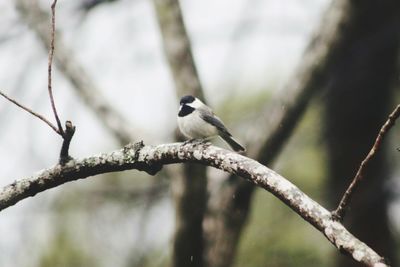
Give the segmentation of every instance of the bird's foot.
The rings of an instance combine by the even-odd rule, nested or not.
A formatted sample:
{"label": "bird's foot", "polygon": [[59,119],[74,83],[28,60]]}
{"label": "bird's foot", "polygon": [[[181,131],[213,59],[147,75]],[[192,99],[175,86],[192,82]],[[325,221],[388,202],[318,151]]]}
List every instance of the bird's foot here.
{"label": "bird's foot", "polygon": [[192,139],[184,141],[183,145],[191,144],[195,146],[200,145],[210,146],[212,144],[206,139]]}
{"label": "bird's foot", "polygon": [[183,145],[187,145],[192,143],[197,139],[190,139],[185,141],[184,140]]}

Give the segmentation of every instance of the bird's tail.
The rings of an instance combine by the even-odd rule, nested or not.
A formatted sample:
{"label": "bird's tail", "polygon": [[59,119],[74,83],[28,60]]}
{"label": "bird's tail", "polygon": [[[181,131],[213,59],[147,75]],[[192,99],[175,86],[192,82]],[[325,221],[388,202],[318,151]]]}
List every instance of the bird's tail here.
{"label": "bird's tail", "polygon": [[224,133],[220,133],[221,138],[225,140],[234,151],[238,152],[242,152],[246,151],[246,149],[236,141],[233,137],[229,135]]}

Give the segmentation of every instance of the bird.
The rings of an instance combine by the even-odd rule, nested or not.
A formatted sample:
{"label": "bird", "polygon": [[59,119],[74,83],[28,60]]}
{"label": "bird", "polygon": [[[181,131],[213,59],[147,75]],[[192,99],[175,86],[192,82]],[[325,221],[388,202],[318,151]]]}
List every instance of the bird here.
{"label": "bird", "polygon": [[224,125],[220,118],[215,115],[210,107],[209,107],[197,98],[191,95],[185,95],[180,100],[180,105],[177,118],[179,129],[183,135],[191,139],[189,142],[199,139],[204,141],[215,136],[220,136],[235,152],[243,152],[247,150],[233,138],[232,135]]}

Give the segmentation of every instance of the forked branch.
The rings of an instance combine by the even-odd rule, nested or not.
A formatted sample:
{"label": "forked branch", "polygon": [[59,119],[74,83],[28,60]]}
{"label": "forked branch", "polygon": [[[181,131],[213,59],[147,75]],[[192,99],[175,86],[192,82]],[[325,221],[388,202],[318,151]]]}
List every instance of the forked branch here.
{"label": "forked branch", "polygon": [[[71,89],[75,90],[78,95],[100,120],[104,125],[115,137],[122,146],[136,139],[140,136],[144,136],[148,134],[133,126],[110,102],[103,94],[94,81],[80,63],[76,59],[74,51],[69,48],[63,41],[62,35],[58,30],[55,34],[57,37],[56,51],[54,55],[53,61],[58,70],[72,85]],[[51,21],[51,14],[42,10],[37,0],[16,0],[15,2],[17,11],[20,12],[21,17],[26,24],[30,27],[37,36],[39,40],[45,47],[48,52],[51,49],[52,37],[49,33],[49,21]]]}
{"label": "forked branch", "polygon": [[69,155],[69,147],[70,143],[75,131],[75,127],[71,121],[66,121],[65,130],[63,128],[60,121],[57,111],[54,99],[52,88],[52,63],[54,54],[55,42],[55,12],[57,1],[58,0],[54,0],[51,6],[52,15],[51,19],[50,44],[48,60],[48,91],[52,109],[54,116],[56,120],[57,126],[56,126],[43,116],[37,113],[23,105],[19,103],[15,100],[9,97],[4,93],[0,91],[0,95],[16,105],[21,108],[38,118],[44,122],[49,126],[58,134],[63,138],[63,142],[60,154],[59,163],[64,164],[72,158]]}

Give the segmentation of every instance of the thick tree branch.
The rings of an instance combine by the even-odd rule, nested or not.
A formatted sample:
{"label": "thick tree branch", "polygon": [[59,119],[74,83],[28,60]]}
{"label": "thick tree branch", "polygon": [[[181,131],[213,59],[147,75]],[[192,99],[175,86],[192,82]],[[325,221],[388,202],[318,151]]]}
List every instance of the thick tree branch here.
{"label": "thick tree branch", "polygon": [[0,210],[7,208],[26,198],[64,183],[103,173],[135,169],[147,172],[154,175],[166,164],[189,162],[214,167],[227,172],[241,176],[256,185],[267,190],[276,196],[308,222],[325,235],[332,244],[341,251],[349,255],[355,260],[368,266],[379,267],[388,266],[382,257],[346,230],[342,224],[332,218],[331,213],[310,198],[298,188],[280,175],[256,161],[236,153],[214,146],[176,143],[153,146],[144,146],[142,142],[126,146],[122,149],[82,159],[72,159],[64,165],[57,165],[25,179],[18,180],[0,190]]}
{"label": "thick tree branch", "polygon": [[364,160],[362,162],[356,174],[351,183],[345,192],[336,210],[332,212],[333,217],[338,220],[342,220],[345,214],[346,208],[351,200],[352,197],[358,185],[359,185],[365,174],[366,169],[377,152],[380,149],[382,140],[389,130],[394,126],[395,122],[400,115],[400,103],[389,116],[387,120],[380,130],[374,143],[371,149]]}

